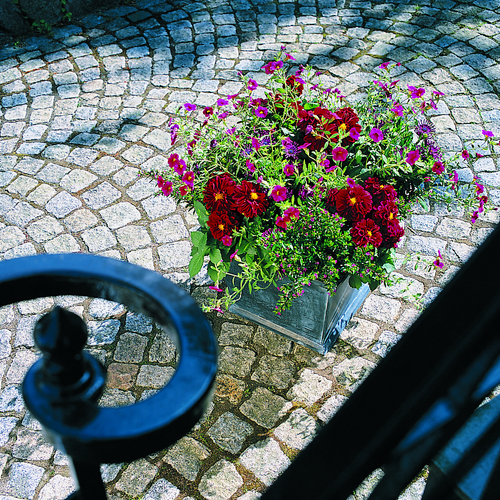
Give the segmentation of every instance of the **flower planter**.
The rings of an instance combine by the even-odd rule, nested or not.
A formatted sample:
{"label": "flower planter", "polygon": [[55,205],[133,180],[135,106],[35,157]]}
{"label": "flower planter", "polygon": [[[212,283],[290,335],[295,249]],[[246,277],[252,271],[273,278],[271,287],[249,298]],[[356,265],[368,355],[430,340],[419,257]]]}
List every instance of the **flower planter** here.
{"label": "flower planter", "polygon": [[[245,288],[241,298],[234,304],[229,307],[229,311],[277,333],[291,340],[322,354],[328,352],[370,292],[369,286],[365,284],[358,289],[350,287],[348,278],[338,286],[337,292],[331,296],[319,281],[312,282],[311,287],[306,287],[302,296],[294,300],[292,308],[285,311],[279,316],[274,313],[275,305],[278,299],[278,290],[272,286],[265,289],[255,290],[251,293]],[[239,285],[240,279],[227,275],[225,281],[230,290]],[[238,270],[238,265],[232,262],[230,274],[236,274]]]}

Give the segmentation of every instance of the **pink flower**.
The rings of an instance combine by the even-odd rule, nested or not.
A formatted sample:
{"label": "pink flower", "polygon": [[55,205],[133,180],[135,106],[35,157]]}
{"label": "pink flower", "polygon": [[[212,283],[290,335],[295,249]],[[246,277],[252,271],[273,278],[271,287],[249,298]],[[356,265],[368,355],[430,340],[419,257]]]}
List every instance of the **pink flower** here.
{"label": "pink flower", "polygon": [[413,165],[419,160],[420,156],[420,154],[418,150],[413,150],[415,151],[409,151],[407,155],[405,160],[409,165]]}
{"label": "pink flower", "polygon": [[381,69],[386,70],[390,63],[391,62],[386,62],[382,64],[378,67]]}
{"label": "pink flower", "polygon": [[486,137],[494,137],[494,134],[490,131],[482,130],[482,134]]}
{"label": "pink flower", "polygon": [[195,176],[193,171],[188,171],[183,175],[182,180],[189,188],[194,189],[194,178]]}
{"label": "pink flower", "polygon": [[248,82],[248,89],[252,91],[256,89],[257,89],[258,85],[256,81],[251,79]]}
{"label": "pink flower", "polygon": [[391,110],[393,112],[398,116],[402,117],[403,116],[404,108],[400,104],[396,104]]}
{"label": "pink flower", "polygon": [[226,235],[222,237],[221,241],[223,244],[224,245],[230,247],[232,244],[232,237],[228,235]]}
{"label": "pink flower", "polygon": [[289,219],[290,220],[292,218],[296,218],[298,219],[300,215],[300,210],[294,207],[290,207],[286,209],[284,213],[284,217]]}
{"label": "pink flower", "polygon": [[246,165],[250,172],[255,172],[255,168],[256,169],[254,164],[252,163],[247,159],[246,161]]}
{"label": "pink flower", "polygon": [[256,116],[260,118],[264,118],[266,117],[268,113],[268,109],[267,108],[262,106],[258,106],[258,107],[254,112]]}
{"label": "pink flower", "polygon": [[196,110],[196,105],[189,103],[185,103],[184,106],[187,111],[192,111]]}
{"label": "pink flower", "polygon": [[463,150],[461,154],[462,158],[466,160],[468,160],[470,156],[469,152],[467,150]]}
{"label": "pink flower", "polygon": [[237,256],[238,250],[237,248],[236,251],[232,254],[230,255],[230,259],[231,261]]}
{"label": "pink flower", "polygon": [[217,105],[220,106],[224,106],[230,103],[229,102],[229,101],[225,99],[221,98],[220,97],[217,101]]}
{"label": "pink flower", "polygon": [[278,216],[276,220],[276,225],[281,228],[284,229],[288,228],[287,227],[287,222],[285,219],[285,218]]}
{"label": "pink flower", "polygon": [[262,68],[264,69],[266,74],[272,74],[278,69],[282,68],[283,66],[283,62],[281,61],[272,61],[268,63]]}
{"label": "pink flower", "polygon": [[369,134],[370,138],[376,143],[377,143],[383,140],[384,138],[383,132],[379,129],[377,128],[372,128]]}
{"label": "pink flower", "polygon": [[439,161],[435,161],[433,166],[432,169],[433,172],[439,175],[439,174],[443,173],[445,168],[444,167],[443,163]]}
{"label": "pink flower", "polygon": [[213,290],[217,292],[222,292],[223,290],[218,287],[214,286],[209,286],[209,289]]}
{"label": "pink flower", "polygon": [[251,138],[252,146],[257,152],[261,146],[260,142],[256,138]]}
{"label": "pink flower", "polygon": [[438,96],[443,96],[446,95],[442,92],[434,90],[433,92],[436,96],[440,97]]}
{"label": "pink flower", "polygon": [[218,116],[219,119],[223,120],[228,116],[228,112],[222,112],[224,113],[220,113]]}
{"label": "pink flower", "polygon": [[183,175],[186,169],[186,163],[183,161],[185,160],[180,160],[174,164],[173,168],[176,173],[181,176]]}
{"label": "pink flower", "polygon": [[284,166],[283,170],[286,176],[288,177],[294,174],[294,165],[289,163]]}
{"label": "pink flower", "polygon": [[160,176],[158,176],[157,181],[158,185],[162,191],[165,196],[169,196],[172,192],[172,190],[173,186],[171,182],[167,181],[166,181]]}
{"label": "pink flower", "polygon": [[433,262],[434,266],[439,267],[441,270],[444,266],[444,265],[441,259],[442,259],[442,257],[440,252],[438,249],[438,256],[437,256],[435,261]]}
{"label": "pink flower", "polygon": [[339,146],[332,150],[332,157],[334,161],[338,161],[340,162],[345,161],[348,155],[348,151],[344,148]]}
{"label": "pink flower", "polygon": [[408,85],[408,89],[411,93],[411,97],[412,99],[421,98],[425,93],[425,89],[421,88],[417,88],[413,86]]}
{"label": "pink flower", "polygon": [[271,195],[275,202],[279,202],[285,200],[287,195],[287,189],[284,187],[277,185],[272,189]]}
{"label": "pink flower", "polygon": [[357,141],[358,140],[360,136],[359,131],[355,128],[354,127],[349,130],[349,136],[355,141]]}

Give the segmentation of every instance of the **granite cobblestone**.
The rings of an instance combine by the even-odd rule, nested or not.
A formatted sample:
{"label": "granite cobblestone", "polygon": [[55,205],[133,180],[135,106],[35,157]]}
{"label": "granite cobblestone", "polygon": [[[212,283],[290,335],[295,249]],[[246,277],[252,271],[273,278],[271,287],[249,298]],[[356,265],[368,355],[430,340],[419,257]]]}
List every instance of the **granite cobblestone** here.
{"label": "granite cobblestone", "polygon": [[[431,117],[444,151],[454,153],[481,141],[483,128],[500,133],[500,27],[499,0],[427,0],[418,8],[402,0],[384,4],[370,0],[294,0],[272,4],[258,1],[166,3],[155,0],[138,0],[133,4],[100,11],[53,30],[53,38],[36,37],[0,47],[0,260],[39,253],[89,252],[126,260],[159,272],[177,281],[199,301],[211,294],[206,277],[188,282],[189,232],[197,227],[197,218],[170,199],[156,196],[156,183],[138,177],[139,171],[165,168],[170,149],[169,118],[185,101],[211,107],[219,97],[240,92],[239,70],[263,86],[269,78],[261,69],[284,45],[300,65],[308,63],[325,72],[323,77],[350,97],[366,88],[374,68],[386,60],[402,63],[396,76],[403,84],[429,86],[446,94]],[[417,212],[406,221],[406,237],[398,252],[398,284],[372,292],[330,353],[322,357],[267,330],[232,315],[211,315],[221,350],[214,401],[201,423],[172,447],[134,463],[102,466],[108,492],[115,497],[141,496],[146,500],[255,499],[291,461],[284,451],[302,449],[320,426],[327,422],[436,295],[498,222],[498,211],[483,215],[473,226],[464,212],[435,204],[427,214]],[[169,335],[150,320],[112,302],[68,297],[33,301],[0,308],[0,446],[0,497],[49,500],[66,498],[74,487],[64,455],[52,449],[26,410],[18,387],[26,371],[38,355],[31,335],[35,322],[56,302],[86,317],[89,328],[88,349],[108,366],[109,381],[102,405],[130,404],[148,396],[168,382],[180,357]],[[474,167],[495,206],[500,203],[499,148],[475,160]],[[422,483],[415,483],[402,498],[421,498]],[[431,266],[439,251],[443,255],[444,269]],[[466,168],[459,170],[461,179],[474,174]]]}

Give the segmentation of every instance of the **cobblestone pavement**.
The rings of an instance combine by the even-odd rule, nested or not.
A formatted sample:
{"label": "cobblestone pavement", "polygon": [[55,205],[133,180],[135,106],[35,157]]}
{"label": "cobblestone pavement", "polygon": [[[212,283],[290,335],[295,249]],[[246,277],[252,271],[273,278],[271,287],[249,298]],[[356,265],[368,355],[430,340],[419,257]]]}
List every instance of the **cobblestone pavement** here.
{"label": "cobblestone pavement", "polygon": [[[155,185],[137,176],[139,169],[163,165],[170,142],[165,127],[169,114],[186,101],[206,106],[240,89],[238,70],[265,84],[265,75],[259,68],[284,44],[297,60],[330,72],[334,82],[347,96],[366,87],[373,68],[388,59],[402,63],[399,79],[405,83],[434,88],[447,94],[432,119],[444,149],[458,152],[472,140],[481,139],[484,127],[500,136],[500,0],[395,0],[386,2],[345,0],[226,0],[162,3],[157,0],[138,0],[133,4],[92,15],[69,26],[54,29],[51,37],[33,37],[0,49],[0,260],[41,253],[88,252],[121,259],[155,270],[181,283],[200,301],[212,293],[203,281],[188,283],[189,231],[197,224],[192,215],[165,198],[154,198]],[[399,249],[401,285],[372,293],[332,351],[323,357],[232,315],[211,316],[220,344],[220,368],[214,401],[203,422],[171,448],[133,463],[104,466],[103,473],[111,498],[253,500],[301,450],[418,316],[420,306],[428,304],[499,220],[493,211],[473,225],[460,210],[449,212],[437,204],[429,214],[417,213],[407,223],[407,236]],[[26,411],[18,389],[26,370],[38,357],[31,334],[35,321],[56,302],[84,316],[90,328],[89,350],[108,366],[109,380],[102,404],[123,405],[144,398],[165,384],[175,369],[176,353],[167,336],[147,319],[127,311],[119,304],[81,297],[54,297],[25,302],[0,309],[0,499],[63,499],[74,488],[64,457],[45,442],[39,426]],[[500,163],[497,150],[475,161],[474,170],[480,174],[494,203],[500,205]],[[420,477],[400,498],[419,499],[425,480]],[[427,270],[439,249],[444,257],[445,268]],[[367,486],[351,496],[352,500],[366,498]],[[472,177],[473,172],[464,167],[459,173],[463,179]]]}

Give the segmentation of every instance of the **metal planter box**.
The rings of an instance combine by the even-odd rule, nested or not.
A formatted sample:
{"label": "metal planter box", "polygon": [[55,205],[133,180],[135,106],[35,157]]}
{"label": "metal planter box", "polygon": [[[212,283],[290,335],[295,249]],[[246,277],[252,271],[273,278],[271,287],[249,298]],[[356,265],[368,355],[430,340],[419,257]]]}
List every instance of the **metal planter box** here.
{"label": "metal planter box", "polygon": [[[302,296],[294,299],[292,308],[277,316],[274,311],[278,296],[278,291],[273,286],[250,293],[245,289],[239,301],[229,307],[229,311],[277,333],[291,340],[322,354],[327,353],[370,292],[369,286],[365,284],[358,289],[351,288],[347,279],[339,285],[335,294],[330,296],[320,281],[313,281],[310,287],[306,287]],[[240,279],[227,275],[225,281],[230,290],[239,284]],[[238,271],[238,265],[233,262],[230,273],[235,275]]]}

